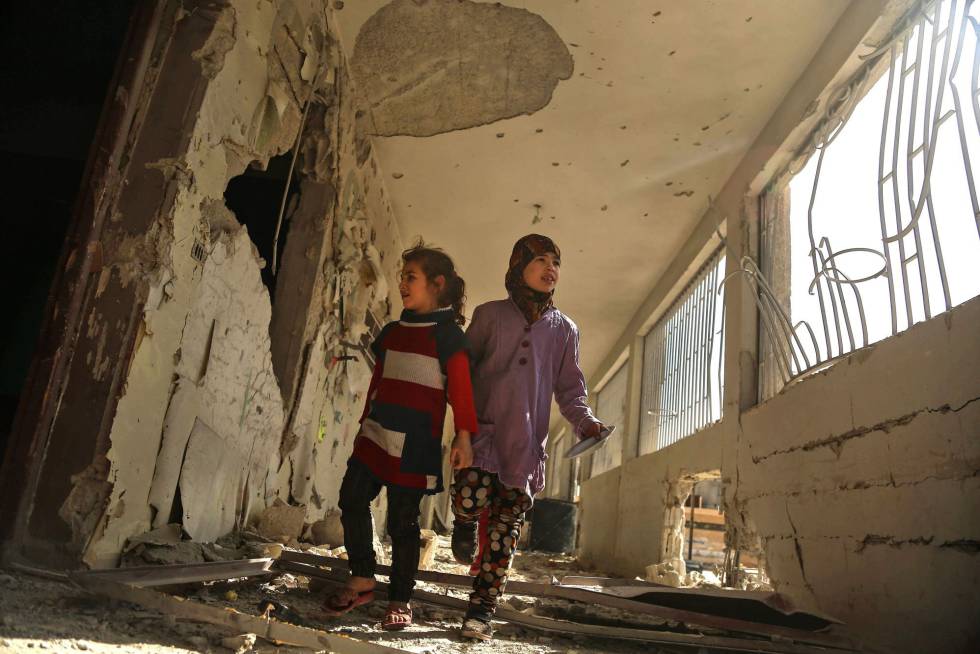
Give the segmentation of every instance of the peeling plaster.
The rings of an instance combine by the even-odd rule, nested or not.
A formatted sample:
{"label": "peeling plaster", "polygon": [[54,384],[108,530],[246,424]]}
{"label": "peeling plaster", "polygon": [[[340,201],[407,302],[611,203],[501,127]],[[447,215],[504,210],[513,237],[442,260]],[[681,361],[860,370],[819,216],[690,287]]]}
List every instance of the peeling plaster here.
{"label": "peeling plaster", "polygon": [[203,74],[209,79],[213,79],[223,67],[225,57],[235,44],[236,38],[236,14],[233,7],[230,7],[222,13],[211,36],[202,48],[191,54],[194,59],[200,61]]}
{"label": "peeling plaster", "polygon": [[538,111],[549,103],[559,81],[571,78],[574,62],[564,42],[542,17],[525,9],[461,0],[395,0],[377,11],[361,28],[353,50],[352,71],[360,86],[360,96],[373,117],[373,134],[384,136],[402,135],[427,136],[464,129]]}
{"label": "peeling plaster", "polygon": [[[95,568],[114,565],[127,539],[170,521],[178,492],[181,498],[183,530],[195,539],[210,540],[242,525],[276,498],[309,502],[311,522],[333,507],[370,374],[362,362],[331,363],[348,350],[345,344],[368,334],[363,318],[369,308],[382,322],[389,317],[392,290],[385,281],[395,275],[401,243],[376,162],[370,154],[357,166],[354,106],[343,62],[331,44],[322,11],[313,0],[286,0],[225,8],[205,46],[193,54],[208,85],[185,156],[152,163],[145,174],[163,175],[177,186],[171,215],[160,215],[145,234],[132,234],[115,248],[113,264],[123,284],[139,284],[147,289],[142,327],[110,432],[111,446],[103,466],[73,479],[74,488],[61,512],[81,544],[88,543],[84,561]],[[302,382],[293,411],[287,416],[271,357],[270,325],[272,308],[260,275],[263,263],[248,234],[222,202],[226,183],[254,161],[262,163],[294,144],[312,79],[320,79],[324,101],[340,98],[336,111],[310,115],[321,122],[308,126],[316,135],[305,148],[297,170],[311,180],[345,189],[342,202],[323,207],[324,213],[339,212],[326,234],[329,253],[313,302],[320,305],[300,375]],[[86,326],[91,335],[120,327],[95,319]],[[97,355],[89,364],[97,372],[106,356]]]}

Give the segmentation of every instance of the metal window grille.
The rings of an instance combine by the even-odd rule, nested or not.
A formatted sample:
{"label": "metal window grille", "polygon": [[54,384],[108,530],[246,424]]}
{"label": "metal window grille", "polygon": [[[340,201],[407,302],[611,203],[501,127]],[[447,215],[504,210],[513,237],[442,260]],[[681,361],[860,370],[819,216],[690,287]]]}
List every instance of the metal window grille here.
{"label": "metal window grille", "polygon": [[667,312],[644,338],[641,411],[640,422],[640,454],[661,449],[721,418],[723,382],[724,288],[719,288],[725,266],[724,250],[719,248],[704,265]]}
{"label": "metal window grille", "polygon": [[[980,294],[980,203],[977,192],[977,155],[980,151],[980,30],[978,5],[971,0],[939,0],[920,5],[897,26],[890,40],[865,55],[866,63],[835,95],[797,164],[787,171],[789,199],[779,189],[770,192],[775,201],[763,203],[762,269],[747,259],[739,271],[756,289],[769,363],[760,368],[760,390],[765,398],[802,374],[857,349],[896,333]],[[776,248],[765,238],[783,230],[782,221],[788,221],[789,243]],[[788,283],[788,297],[778,297]]]}
{"label": "metal window grille", "polygon": [[606,424],[617,426],[617,430],[610,438],[608,443],[593,455],[591,475],[595,476],[619,466],[622,461],[622,435],[625,429],[628,377],[628,364],[623,364],[597,394],[595,402],[597,417]]}

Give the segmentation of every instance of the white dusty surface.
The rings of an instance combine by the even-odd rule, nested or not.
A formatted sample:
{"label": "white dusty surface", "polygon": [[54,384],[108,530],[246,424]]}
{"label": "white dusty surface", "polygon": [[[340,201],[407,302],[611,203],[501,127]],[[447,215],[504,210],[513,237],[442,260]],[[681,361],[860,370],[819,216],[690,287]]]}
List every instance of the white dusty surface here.
{"label": "white dusty surface", "polygon": [[[84,651],[109,654],[234,651],[221,646],[221,640],[234,634],[216,626],[179,621],[159,613],[127,604],[92,596],[70,585],[8,570],[0,573],[0,653],[49,651],[56,652]],[[589,652],[624,654],[659,651],[654,645],[578,636],[570,637],[529,630],[503,623],[495,623],[497,637],[490,643],[470,643],[459,640],[460,615],[452,611],[415,603],[416,624],[404,632],[391,634],[380,631],[379,623],[384,613],[384,602],[378,602],[326,623],[310,621],[309,626],[342,632],[357,638],[416,653],[447,654],[467,653],[538,654]],[[259,599],[271,597],[304,614],[318,609],[322,595],[310,595],[304,579],[285,575],[271,582],[221,583],[171,592],[214,606],[227,606],[256,615]],[[556,576],[584,573],[571,557],[536,553],[520,553],[511,579],[545,582]],[[441,537],[433,569],[461,574],[463,567],[451,562],[447,538]],[[308,652],[305,648],[277,647],[259,641],[254,652]],[[525,598],[508,598],[514,608],[525,609],[531,605]],[[552,616],[556,602],[549,602],[539,613]],[[418,589],[442,593],[440,587],[420,583]],[[234,588],[238,599],[228,602],[226,592]],[[592,612],[585,607],[575,614],[585,617]],[[451,590],[451,594],[464,598],[463,591]],[[610,620],[615,615],[591,616]]]}

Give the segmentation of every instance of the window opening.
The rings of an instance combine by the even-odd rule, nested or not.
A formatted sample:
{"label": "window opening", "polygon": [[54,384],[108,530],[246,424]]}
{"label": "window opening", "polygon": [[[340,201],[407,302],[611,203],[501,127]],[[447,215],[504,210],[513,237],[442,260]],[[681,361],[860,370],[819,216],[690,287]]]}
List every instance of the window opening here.
{"label": "window opening", "polygon": [[708,260],[666,313],[644,338],[640,426],[640,455],[661,449],[721,418],[723,383],[724,287],[719,288],[725,268],[724,248],[719,248]]}
{"label": "window opening", "polygon": [[628,377],[628,364],[623,364],[596,395],[596,417],[605,424],[617,426],[616,430],[605,445],[592,455],[592,463],[591,476],[595,476],[619,466],[622,461],[622,439],[625,429]]}
{"label": "window opening", "polygon": [[762,200],[762,270],[743,260],[742,270],[759,293],[762,357],[760,395],[764,400],[794,378],[850,352],[900,332],[980,294],[980,203],[977,192],[977,155],[980,150],[980,113],[977,22],[980,12],[974,3],[940,0],[906,19],[890,42],[867,56],[868,62],[835,97],[829,114],[816,129],[802,167],[792,167]]}

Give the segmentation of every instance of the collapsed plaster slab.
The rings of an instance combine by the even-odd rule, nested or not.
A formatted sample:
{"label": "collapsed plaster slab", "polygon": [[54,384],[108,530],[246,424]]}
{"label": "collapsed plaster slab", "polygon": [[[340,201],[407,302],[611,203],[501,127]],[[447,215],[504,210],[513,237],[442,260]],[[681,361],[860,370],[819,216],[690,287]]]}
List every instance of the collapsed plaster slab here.
{"label": "collapsed plaster slab", "polygon": [[559,81],[571,78],[574,63],[568,49],[553,27],[538,14],[498,3],[486,4],[463,0],[394,0],[374,13],[360,29],[353,49],[352,70],[360,85],[360,93],[373,118],[373,134],[385,136],[427,136],[464,129],[538,111],[548,104]]}
{"label": "collapsed plaster slab", "polygon": [[[170,212],[156,216],[144,234],[131,235],[118,268],[126,283],[146,285],[141,330],[109,433],[110,446],[99,487],[80,477],[65,514],[86,550],[85,561],[94,568],[114,565],[127,539],[178,518],[186,536],[209,541],[241,526],[276,499],[308,505],[310,523],[333,508],[370,373],[362,361],[337,361],[352,353],[349,344],[371,334],[363,319],[369,310],[383,322],[389,316],[392,290],[385,280],[394,278],[401,242],[376,162],[369,156],[358,164],[353,94],[344,60],[331,45],[330,28],[315,1],[282,1],[222,8],[203,47],[193,52],[205,94],[183,156],[149,164],[134,174],[167,176],[176,190]],[[322,202],[303,205],[309,230],[296,244],[322,236],[315,252],[306,306],[289,306],[294,322],[270,333],[274,309],[259,274],[264,265],[249,235],[223,203],[226,183],[253,162],[263,163],[294,146],[305,106],[315,88],[319,112],[312,112],[303,137],[310,136],[297,167],[298,179],[323,188]],[[273,365],[273,337],[295,332],[297,356],[282,358],[296,370],[294,389],[287,398]],[[296,248],[281,262],[285,269],[311,257],[310,248]],[[331,188],[342,189],[344,202],[335,202]],[[94,323],[89,329],[104,332],[113,326]],[[86,489],[103,488],[99,501]]]}

